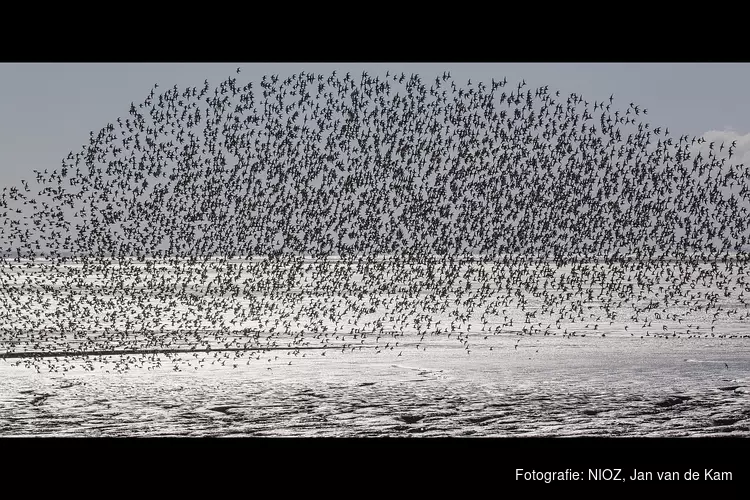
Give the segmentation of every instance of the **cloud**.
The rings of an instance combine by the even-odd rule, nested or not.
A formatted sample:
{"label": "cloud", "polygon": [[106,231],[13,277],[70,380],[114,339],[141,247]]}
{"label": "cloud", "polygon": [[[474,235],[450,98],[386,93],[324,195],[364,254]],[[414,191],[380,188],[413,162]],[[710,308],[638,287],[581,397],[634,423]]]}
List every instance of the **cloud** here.
{"label": "cloud", "polygon": [[[725,155],[733,141],[736,141],[736,146],[730,162],[733,164],[745,163],[745,166],[750,166],[750,133],[742,134],[730,129],[721,131],[713,130],[705,132],[702,137],[707,141],[701,149],[707,148],[709,143],[714,142],[715,151],[720,155]],[[723,141],[726,149],[721,153],[718,153],[718,149]]]}

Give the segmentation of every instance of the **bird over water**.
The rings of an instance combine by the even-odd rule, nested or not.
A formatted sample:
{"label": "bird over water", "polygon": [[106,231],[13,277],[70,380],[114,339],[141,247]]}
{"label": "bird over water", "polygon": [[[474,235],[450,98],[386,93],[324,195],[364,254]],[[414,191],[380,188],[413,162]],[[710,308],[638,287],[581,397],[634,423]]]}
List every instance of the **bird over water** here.
{"label": "bird over water", "polygon": [[368,350],[397,359],[409,348],[429,357],[429,339],[455,343],[464,357],[496,336],[518,336],[511,352],[538,354],[540,343],[524,348],[527,337],[611,338],[613,322],[629,322],[618,334],[658,340],[748,337],[716,325],[747,322],[750,170],[733,159],[737,143],[705,144],[705,138],[670,135],[668,125],[647,123],[648,110],[632,102],[620,107],[614,94],[602,102],[505,79],[458,82],[447,71],[436,75],[393,73],[265,75],[257,81],[243,81],[240,69],[216,86],[152,88],[143,101],[124,106],[124,114],[90,135],[85,145],[16,186],[5,186],[0,194],[0,281],[0,357],[41,373],[68,371],[74,364],[94,371],[94,360],[111,372],[156,368],[169,362],[175,371],[199,370],[208,364],[293,363],[297,357]]}

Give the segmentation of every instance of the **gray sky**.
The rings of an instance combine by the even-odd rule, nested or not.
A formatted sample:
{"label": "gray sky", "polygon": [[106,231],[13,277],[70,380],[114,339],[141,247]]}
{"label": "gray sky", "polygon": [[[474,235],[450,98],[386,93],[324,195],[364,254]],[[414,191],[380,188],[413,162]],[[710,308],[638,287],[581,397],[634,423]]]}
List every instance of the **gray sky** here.
{"label": "gray sky", "polygon": [[[33,180],[33,170],[56,169],[69,151],[77,151],[88,141],[90,132],[127,115],[131,102],[141,103],[156,82],[162,91],[176,84],[180,89],[190,86],[201,86],[206,78],[212,88],[230,75],[237,77],[239,83],[250,80],[257,81],[265,74],[290,75],[301,71],[328,74],[335,69],[341,74],[349,71],[358,76],[364,69],[371,74],[390,72],[420,73],[425,81],[449,70],[457,83],[507,77],[510,88],[523,78],[531,88],[548,85],[551,91],[560,89],[561,94],[578,93],[591,103],[607,99],[613,93],[616,107],[624,110],[631,101],[647,108],[649,123],[668,127],[673,137],[681,134],[700,135],[737,140],[737,155],[741,160],[750,158],[750,64],[587,63],[583,64],[555,63],[472,64],[462,63],[420,64],[314,64],[310,63],[280,64],[175,64],[163,63],[129,64],[112,63],[106,64],[0,64],[0,185],[18,184],[21,179]],[[237,67],[243,68],[240,76],[235,73]]]}

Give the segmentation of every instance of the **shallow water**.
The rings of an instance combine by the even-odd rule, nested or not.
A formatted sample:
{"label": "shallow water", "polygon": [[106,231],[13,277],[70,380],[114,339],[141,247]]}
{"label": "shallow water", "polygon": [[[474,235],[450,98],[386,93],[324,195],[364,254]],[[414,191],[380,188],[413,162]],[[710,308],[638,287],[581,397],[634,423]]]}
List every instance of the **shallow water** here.
{"label": "shallow water", "polygon": [[[249,267],[221,263],[208,270],[193,266],[131,266],[117,270],[73,265],[44,270],[38,266],[6,268],[0,288],[0,352],[9,355],[0,361],[0,436],[659,436],[750,435],[750,314],[746,305],[747,273],[743,267],[716,273],[709,264],[688,268],[673,263],[650,275],[648,266],[590,266],[512,269],[507,266],[465,265],[460,277],[446,278],[438,266],[434,281],[442,290],[409,288],[424,278],[425,265],[368,271],[344,263],[300,269],[245,262]],[[167,348],[187,352],[165,355],[143,352]],[[478,299],[461,291],[486,287]],[[131,350],[127,356],[106,354],[121,349]],[[232,296],[233,285],[242,286],[243,292]],[[46,354],[44,358],[23,357],[29,353]],[[67,356],[64,351],[98,355]],[[609,291],[600,295],[605,280]]]}
{"label": "shallow water", "polygon": [[449,345],[397,351],[316,352],[308,352],[304,358],[287,354],[237,364],[237,368],[210,363],[200,370],[175,371],[170,364],[156,370],[132,369],[125,373],[107,373],[103,365],[92,371],[76,368],[64,374],[41,374],[0,362],[0,435],[7,436],[455,436],[663,436],[750,435],[750,339],[564,338],[523,338],[516,349],[517,337],[493,337],[467,352]]}

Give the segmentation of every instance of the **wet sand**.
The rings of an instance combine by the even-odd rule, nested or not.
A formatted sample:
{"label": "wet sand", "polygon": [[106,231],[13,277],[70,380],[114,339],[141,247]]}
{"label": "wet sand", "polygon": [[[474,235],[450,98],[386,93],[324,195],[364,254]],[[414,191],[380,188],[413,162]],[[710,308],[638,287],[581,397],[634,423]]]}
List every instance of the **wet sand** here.
{"label": "wet sand", "polygon": [[438,339],[421,343],[427,350],[412,346],[390,351],[368,349],[343,352],[332,349],[297,354],[282,350],[262,354],[260,359],[220,360],[196,370],[183,364],[183,371],[175,371],[167,359],[160,369],[132,368],[123,373],[106,372],[112,365],[93,361],[94,371],[79,366],[66,373],[41,373],[0,360],[0,436],[410,436],[750,436],[750,338],[679,338],[597,337],[571,338],[506,336],[474,340],[469,354],[457,344]]}

